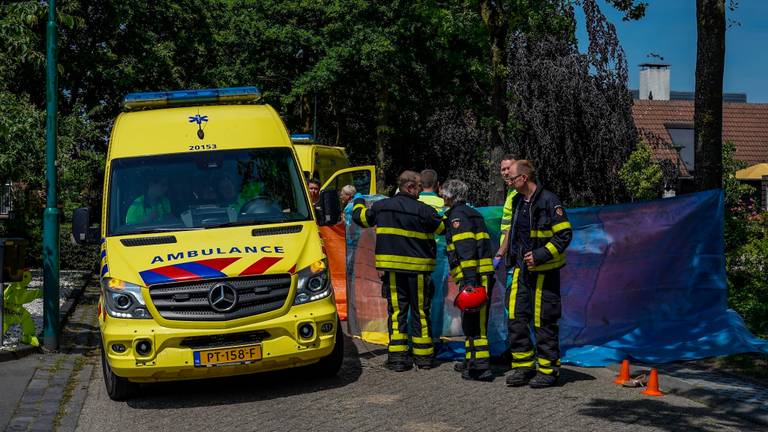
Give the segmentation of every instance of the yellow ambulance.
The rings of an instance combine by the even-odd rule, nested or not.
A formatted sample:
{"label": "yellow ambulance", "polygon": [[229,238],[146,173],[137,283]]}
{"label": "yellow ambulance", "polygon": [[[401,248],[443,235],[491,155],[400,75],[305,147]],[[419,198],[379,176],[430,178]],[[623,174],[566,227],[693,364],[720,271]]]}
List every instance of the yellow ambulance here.
{"label": "yellow ambulance", "polygon": [[311,134],[301,134],[297,133],[290,136],[293,143],[299,163],[307,180],[314,179],[323,184],[323,188],[328,188],[339,190],[346,185],[354,185],[358,191],[371,191],[375,192],[375,165],[351,167],[344,147],[324,145],[317,142]]}
{"label": "yellow ambulance", "polygon": [[[343,360],[342,336],[318,226],[337,222],[340,210],[337,192],[326,187],[317,206],[311,205],[294,146],[280,117],[271,106],[259,103],[260,93],[256,87],[230,88],[129,94],[112,130],[107,154],[100,227],[90,225],[90,208],[77,209],[73,215],[73,237],[77,243],[101,243],[100,273],[101,291],[98,309],[104,380],[110,397],[119,400],[131,397],[139,383],[227,376],[308,365],[317,376],[336,374]],[[367,185],[374,187],[371,167],[346,170],[342,175],[369,178]],[[327,184],[339,181],[332,175]]]}

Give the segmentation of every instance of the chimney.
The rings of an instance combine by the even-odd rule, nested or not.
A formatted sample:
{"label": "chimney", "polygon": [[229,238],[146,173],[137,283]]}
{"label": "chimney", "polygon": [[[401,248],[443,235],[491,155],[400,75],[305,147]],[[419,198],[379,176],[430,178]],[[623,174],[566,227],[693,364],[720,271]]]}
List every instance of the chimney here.
{"label": "chimney", "polygon": [[639,95],[640,100],[670,100],[670,65],[657,63],[644,63],[640,64]]}

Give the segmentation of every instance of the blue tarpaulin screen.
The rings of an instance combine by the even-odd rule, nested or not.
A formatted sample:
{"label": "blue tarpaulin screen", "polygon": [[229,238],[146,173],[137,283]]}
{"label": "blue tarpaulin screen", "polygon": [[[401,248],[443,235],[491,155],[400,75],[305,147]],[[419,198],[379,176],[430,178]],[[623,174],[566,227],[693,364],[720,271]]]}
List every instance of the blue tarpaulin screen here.
{"label": "blue tarpaulin screen", "polygon": [[[568,215],[574,229],[573,241],[567,251],[567,266],[561,270],[562,313],[560,336],[563,362],[583,366],[602,366],[628,358],[653,364],[746,352],[768,352],[768,341],[758,339],[750,333],[737,313],[727,308],[723,226],[723,197],[721,191],[707,191],[668,199],[610,206],[570,209]],[[375,238],[372,229],[362,230],[352,225],[347,226],[347,278],[350,331],[372,342],[386,343],[386,306],[373,265]],[[442,340],[439,358],[463,358],[463,343],[455,338],[461,336],[460,313],[451,305],[457,289],[447,275],[448,269],[443,247],[439,248],[438,265],[433,275],[437,290],[432,305],[433,336]],[[507,279],[505,269],[499,269],[493,294],[488,333],[494,356],[507,349],[505,294]],[[484,216],[494,241],[498,241],[501,207],[478,208]]]}

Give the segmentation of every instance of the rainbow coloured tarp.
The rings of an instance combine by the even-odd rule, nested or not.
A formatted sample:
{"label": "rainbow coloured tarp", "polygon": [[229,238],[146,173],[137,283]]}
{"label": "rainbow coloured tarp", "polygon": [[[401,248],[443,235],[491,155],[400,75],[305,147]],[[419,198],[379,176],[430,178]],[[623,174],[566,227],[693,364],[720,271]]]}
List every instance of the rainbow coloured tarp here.
{"label": "rainbow coloured tarp", "polygon": [[[723,199],[720,191],[709,191],[675,198],[631,204],[573,209],[568,214],[574,229],[574,238],[567,252],[568,265],[562,270],[562,296],[561,345],[564,362],[584,366],[599,366],[617,362],[625,358],[655,363],[702,358],[742,352],[768,352],[768,342],[755,337],[747,330],[738,314],[727,308],[723,229]],[[386,344],[386,301],[381,296],[380,281],[374,266],[375,231],[347,224],[347,296],[349,329],[369,342]],[[438,266],[432,276],[436,286],[432,307],[433,336],[442,342],[439,356],[444,359],[463,358],[459,312],[451,305],[457,289],[447,275],[448,270],[443,245],[438,252]],[[506,348],[505,270],[500,268],[492,297],[489,334],[493,355],[500,355]],[[495,242],[499,234],[500,207],[478,208],[483,215]],[[372,201],[383,197],[368,197]]]}

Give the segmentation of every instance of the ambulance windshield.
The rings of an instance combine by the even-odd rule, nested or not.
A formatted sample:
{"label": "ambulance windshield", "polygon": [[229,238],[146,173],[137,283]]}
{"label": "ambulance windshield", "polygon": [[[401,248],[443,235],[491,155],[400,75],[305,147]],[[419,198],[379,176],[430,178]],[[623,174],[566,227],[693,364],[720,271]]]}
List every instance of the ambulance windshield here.
{"label": "ambulance windshield", "polygon": [[112,161],[108,203],[108,235],[117,235],[212,228],[239,225],[251,225],[310,220],[311,216],[305,194],[302,178],[289,147],[239,150],[206,151],[116,159]]}

